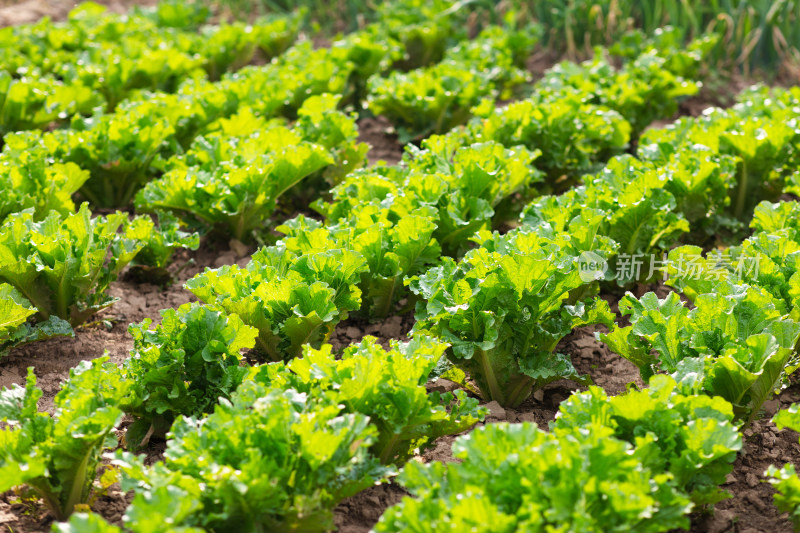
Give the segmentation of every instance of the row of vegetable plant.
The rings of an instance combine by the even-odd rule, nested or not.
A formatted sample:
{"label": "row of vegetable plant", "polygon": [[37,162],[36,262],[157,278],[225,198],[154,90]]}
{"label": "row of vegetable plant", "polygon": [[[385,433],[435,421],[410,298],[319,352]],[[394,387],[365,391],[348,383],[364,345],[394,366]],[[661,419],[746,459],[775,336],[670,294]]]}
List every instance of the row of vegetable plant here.
{"label": "row of vegetable plant", "polygon": [[[301,201],[304,194],[314,197],[325,182],[333,182],[363,163],[366,145],[357,142],[354,119],[334,109],[346,95],[356,64],[347,59],[365,46],[358,35],[325,49],[313,50],[304,44],[291,49],[280,62],[262,69],[251,69],[217,84],[184,85],[178,94],[148,93],[121,105],[115,113],[73,121],[73,129],[7,134],[0,162],[11,195],[4,195],[2,209],[7,245],[3,280],[17,289],[7,295],[10,317],[2,342],[2,347],[59,334],[71,334],[71,328],[114,301],[105,294],[109,284],[129,262],[139,262],[147,275],[162,279],[174,251],[180,247],[198,248],[198,235],[184,230],[169,210],[203,230],[227,230],[233,238],[249,242],[255,229],[262,229],[283,193],[292,188]],[[151,184],[137,196],[137,209],[158,214],[158,231],[146,216],[129,220],[121,214],[90,220],[86,205],[77,214],[71,196],[76,192],[97,206],[126,206],[140,187],[162,171],[164,176]],[[388,68],[382,58],[401,49],[400,44],[380,45],[364,61],[375,68]],[[272,82],[294,79],[267,104],[258,92],[267,78]],[[383,38],[388,43],[405,37],[412,44],[420,30],[407,31],[395,24]],[[272,118],[286,103],[297,119],[290,128],[286,119]],[[18,322],[23,310],[35,309],[38,326]],[[321,85],[322,76],[333,68],[343,71],[337,76]],[[341,97],[314,94],[332,87],[342,90]],[[90,7],[89,11],[113,27],[115,20]],[[291,94],[305,97],[299,109],[291,109]],[[381,29],[376,25],[363,32],[377,39]],[[49,28],[54,32],[81,33],[79,28]],[[304,191],[295,185],[306,177],[313,182]],[[73,18],[83,20],[80,9]],[[127,27],[127,18],[116,23]],[[16,262],[23,255],[27,262]]]}
{"label": "row of vegetable plant", "polygon": [[73,10],[67,21],[58,24],[46,19],[34,24],[4,28],[0,38],[5,44],[0,62],[0,133],[46,127],[55,122],[66,123],[73,114],[91,115],[95,112],[113,111],[120,102],[142,90],[173,92],[186,80],[219,79],[226,71],[235,70],[249,63],[258,52],[266,62],[282,53],[298,36],[304,13],[263,18],[251,26],[240,23],[204,26],[197,32],[197,23],[188,28],[176,27],[188,21],[189,5],[180,13],[167,14],[163,8],[141,9],[124,17],[108,13],[104,7],[88,2]]}
{"label": "row of vegetable plant", "polygon": [[[797,313],[796,230],[797,202],[762,203],[757,206],[751,225],[757,231],[741,245],[703,258],[699,247],[678,247],[669,252],[667,283],[683,293],[692,304],[691,309],[674,292],[660,300],[653,292],[636,299],[630,292],[620,302],[621,313],[630,316],[630,327],[605,322],[611,331],[598,337],[638,366],[650,388],[609,399],[600,388],[576,394],[563,403],[548,435],[527,424],[489,426],[458,438],[452,448],[458,463],[409,464],[399,478],[412,495],[384,513],[376,531],[514,530],[566,526],[582,529],[663,531],[689,525],[687,513],[694,508],[711,504],[730,496],[719,489],[742,443],[738,429],[756,416],[765,399],[786,385],[796,365],[800,326]],[[427,302],[418,304],[416,331],[436,331],[452,345],[445,354],[477,383],[484,398],[516,405],[518,392],[548,377],[546,371],[560,366],[574,379],[574,370],[563,357],[536,350],[537,337],[559,332],[551,324],[561,324],[575,315],[569,292],[584,292],[564,282],[579,271],[578,261],[568,250],[586,233],[591,233],[590,249],[603,261],[604,240],[635,230],[662,237],[679,216],[688,233],[680,196],[660,205],[661,216],[642,217],[635,206],[593,211],[583,195],[616,180],[636,190],[636,205],[649,187],[673,194],[690,189],[668,185],[670,179],[681,179],[670,167],[698,168],[698,157],[707,169],[699,178],[728,176],[717,184],[719,203],[697,221],[724,215],[724,208],[738,197],[736,174],[747,159],[720,151],[708,135],[709,146],[702,147],[696,137],[689,151],[677,142],[663,142],[656,148],[670,156],[655,175],[646,156],[655,152],[656,146],[644,147],[645,161],[635,164],[628,158],[613,160],[598,178],[569,194],[526,208],[523,227],[504,236],[494,235],[461,261],[409,281],[424,291]],[[557,235],[567,243],[554,249],[563,254],[566,267],[546,284],[525,290],[539,269],[515,267],[526,256],[506,243],[524,238],[544,241],[553,234]],[[746,136],[749,124],[775,109],[775,100],[794,106],[796,91],[758,92],[728,114]],[[766,151],[765,171],[755,175],[754,195],[763,195],[774,175],[781,180],[800,139],[796,130],[785,138],[781,155]],[[766,473],[779,491],[775,502],[797,522],[799,480],[790,465]],[[527,299],[561,292],[562,307],[551,323],[534,316],[530,310],[545,307]],[[763,142],[764,131],[791,122],[778,112],[774,123],[765,120],[756,139]],[[504,300],[492,301],[486,297],[505,287],[524,287]],[[776,416],[776,423],[792,427],[795,407]],[[663,251],[652,238],[644,238],[639,252]],[[645,163],[640,179],[652,183],[643,189],[629,170]],[[636,224],[620,224],[616,235],[608,223],[628,217]],[[649,132],[644,136],[662,140],[671,128]],[[499,252],[500,269],[492,266],[489,254]],[[515,299],[529,312],[512,314]],[[532,317],[531,326],[520,329],[521,321]],[[742,270],[745,259],[759,267]],[[647,471],[640,483],[630,476]],[[627,459],[636,465],[616,470]],[[556,270],[559,261],[551,259],[546,264]],[[694,271],[677,267],[698,263]],[[585,224],[592,215],[598,216],[594,224]],[[683,181],[696,179],[689,171]],[[715,123],[701,119],[706,128]]]}
{"label": "row of vegetable plant", "polygon": [[[33,415],[38,394],[32,375],[23,395],[13,388],[9,393],[21,410],[6,413],[5,419],[20,422],[13,428],[22,430],[9,435],[16,443],[14,449],[7,449],[6,462],[19,461],[26,456],[39,466],[30,469],[26,468],[15,471],[18,476],[8,482],[14,485],[24,482],[42,494],[56,516],[62,518],[72,513],[77,505],[86,501],[94,479],[92,475],[98,463],[102,449],[108,444],[108,437],[124,411],[138,418],[129,433],[128,445],[135,449],[147,441],[153,434],[160,435],[164,433],[172,420],[180,414],[202,414],[210,410],[211,404],[203,406],[197,397],[205,393],[216,402],[215,390],[222,396],[231,393],[242,380],[242,373],[229,361],[236,361],[239,349],[252,346],[256,339],[252,328],[243,325],[235,315],[227,318],[212,308],[196,306],[179,311],[177,315],[165,316],[163,328],[167,328],[171,323],[173,330],[160,335],[146,331],[147,324],[141,326],[137,343],[139,353],[130,361],[135,361],[122,370],[110,365],[104,365],[102,359],[79,367],[71,378],[71,382],[89,379],[98,379],[101,373],[105,384],[114,388],[114,395],[105,398],[102,391],[83,382],[80,392],[65,386],[57,402],[64,403],[65,417],[57,416],[55,420],[69,424],[74,410],[69,407],[71,400],[84,405],[79,392],[94,394],[97,399],[109,407],[102,420],[83,417],[81,421],[94,426],[96,438],[89,438],[79,443],[75,443],[81,454],[71,464],[66,458],[62,462],[64,468],[58,469],[47,463],[55,457],[42,451],[60,445],[59,439],[65,438],[66,434],[41,433],[33,440],[24,438],[26,423],[34,419]],[[176,172],[166,174],[164,179],[173,179],[190,168],[200,172],[212,173],[225,165],[227,173],[219,179],[218,187],[229,187],[231,171],[241,167],[246,180],[247,174],[254,165],[277,165],[287,176],[283,185],[276,188],[275,194],[264,199],[256,198],[252,211],[274,209],[275,198],[305,174],[317,172],[337,161],[345,165],[357,166],[359,157],[363,157],[363,151],[354,144],[348,145],[357,147],[350,153],[344,148],[340,154],[335,149],[338,143],[353,142],[354,132],[352,124],[347,117],[333,110],[338,99],[328,96],[306,99],[299,111],[300,119],[290,130],[284,125],[268,122],[258,116],[262,110],[245,109],[230,118],[211,123],[211,134],[200,138],[190,146],[185,154],[166,161],[163,167]],[[395,420],[387,419],[387,427],[378,440],[384,443],[377,455],[387,464],[397,457],[405,457],[409,452],[403,446],[418,445],[431,429],[431,424],[442,426],[439,432],[451,432],[469,427],[482,413],[478,411],[474,400],[467,401],[463,393],[458,393],[458,401],[464,401],[463,415],[448,414],[441,405],[443,400],[435,394],[429,402],[423,386],[443,347],[428,341],[420,349],[426,357],[413,360],[423,377],[409,380],[396,386],[407,392],[411,386],[423,394],[418,403],[418,420],[396,417],[405,421],[405,426],[394,428]],[[164,369],[155,370],[156,362],[152,359],[158,339],[176,343],[176,335],[179,339],[174,349],[164,349],[165,358],[202,353],[200,361],[195,356],[186,360],[184,374],[177,372],[171,375],[185,385],[191,384],[186,394],[188,402],[194,406],[181,406],[169,400],[174,410],[165,409],[166,404],[158,402],[156,397],[163,388]],[[317,278],[327,270],[338,279],[342,276],[331,268],[335,265],[340,268],[342,254],[319,254],[323,265],[301,257],[293,273]],[[254,214],[229,213],[218,207],[208,207],[217,211],[216,219],[206,218],[205,222],[212,224],[235,218],[253,224],[253,219],[259,222],[260,211]],[[271,147],[276,151],[279,138],[284,144],[287,137],[297,139],[298,146],[293,151],[285,150],[282,159],[255,157]],[[351,436],[363,440],[359,447],[363,448],[371,441],[369,437],[373,430],[366,425],[367,418],[348,415],[346,422],[358,422],[360,429],[355,428]],[[46,135],[17,136],[24,141],[33,137],[38,146],[51,151],[36,161],[40,164],[52,154],[54,143],[49,142],[52,138]],[[109,303],[107,299],[92,307],[83,304],[71,306],[84,314],[73,313],[75,323],[86,318],[87,313]],[[358,451],[349,444],[357,441],[351,439],[342,444],[340,459],[343,465],[350,463],[350,458]],[[48,229],[59,229],[59,214],[42,210],[46,216],[44,223]],[[218,357],[222,354],[228,354],[228,358],[222,366],[215,369],[208,366],[214,356]],[[141,111],[158,109],[165,106],[160,102],[141,102]],[[153,158],[130,157],[131,162],[141,167],[149,165]],[[125,111],[122,105],[113,118],[100,117],[100,121],[106,120],[109,127],[120,126],[112,123]],[[307,145],[308,155],[297,165],[297,149]],[[320,293],[321,282],[315,280],[311,289],[317,296],[328,297],[327,293]],[[118,270],[117,265],[122,261],[116,261],[110,265],[102,265],[113,273],[106,276],[109,280]],[[287,316],[287,327],[303,327],[302,322]],[[162,200],[163,206],[180,210],[173,198]],[[175,192],[175,184],[168,182],[161,186],[161,191]],[[309,144],[313,141],[328,143],[332,153],[326,153],[320,145]],[[371,357],[377,353],[373,345],[366,344],[363,349]],[[331,498],[324,497],[320,499],[321,511],[331,504]],[[284,269],[283,261],[273,255],[274,268]],[[65,199],[60,207],[67,213],[74,207]],[[362,480],[353,487],[362,487],[365,479],[372,483],[373,479],[362,474]],[[76,167],[71,162],[55,167],[72,170]],[[221,326],[219,331],[209,330],[214,319]],[[69,246],[75,239],[62,237],[59,241]],[[398,348],[411,357],[417,349]],[[332,405],[325,408],[315,406],[314,410],[333,412]],[[181,323],[187,331],[183,337],[177,335]],[[298,414],[287,410],[284,414],[294,420]],[[83,205],[81,213],[88,223],[87,208]],[[191,375],[192,369],[209,378],[208,383],[198,374]],[[114,219],[117,224],[123,223],[122,215],[117,214]],[[229,201],[232,210],[240,208],[236,201]],[[249,187],[261,193],[263,188],[256,184]],[[173,399],[176,391],[173,386],[167,397]],[[307,57],[311,50],[306,48],[299,51]],[[248,123],[252,136],[242,132],[242,125],[246,132]],[[279,512],[275,517],[267,513],[271,520],[280,520]],[[97,253],[94,261],[96,268],[101,254]],[[148,219],[134,219],[131,228],[141,221]],[[132,241],[128,245],[141,247],[141,243]],[[337,465],[331,463],[332,473],[338,471]],[[69,264],[83,266],[79,261],[72,260]],[[287,280],[291,284],[298,280],[290,276]],[[339,167],[338,172],[344,174],[348,169]],[[396,357],[389,358],[384,351],[383,356],[388,362]],[[453,396],[445,396],[444,403],[448,403]],[[417,431],[418,436],[407,438],[409,430],[413,436]],[[293,473],[292,469],[281,468],[284,472]],[[122,398],[138,393],[139,397]],[[31,209],[28,215],[32,220],[34,213]],[[239,135],[231,136],[230,131],[236,131]],[[86,180],[85,170],[79,174]],[[327,179],[335,179],[332,171]],[[263,256],[266,262],[269,255],[265,252]],[[300,349],[302,342],[297,342],[295,346]],[[87,131],[93,131],[95,126],[91,125]],[[102,291],[91,295],[102,296]],[[240,223],[234,223],[234,227],[241,227]],[[218,389],[213,388],[212,382],[217,384]],[[296,446],[302,443],[296,442],[289,446]],[[211,186],[212,193],[219,193]],[[108,187],[108,179],[102,184]],[[89,283],[85,289],[93,288]],[[310,69],[319,66],[311,64]],[[133,108],[140,104],[133,102]],[[297,75],[296,69],[290,74]],[[91,223],[98,223],[98,218]],[[309,161],[320,161],[313,164]],[[324,403],[321,397],[320,406]],[[306,497],[300,494],[301,500]],[[246,235],[243,229],[241,235]],[[415,424],[420,428],[415,430]],[[357,402],[363,404],[370,402]]]}

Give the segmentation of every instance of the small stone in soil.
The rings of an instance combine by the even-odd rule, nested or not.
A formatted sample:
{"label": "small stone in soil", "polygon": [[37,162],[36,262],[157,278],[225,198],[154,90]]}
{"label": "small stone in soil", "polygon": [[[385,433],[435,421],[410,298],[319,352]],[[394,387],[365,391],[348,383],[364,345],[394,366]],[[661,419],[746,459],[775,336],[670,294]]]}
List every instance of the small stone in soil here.
{"label": "small stone in soil", "polygon": [[384,336],[390,338],[399,338],[402,334],[402,317],[396,316],[392,317],[384,323],[381,329]]}
{"label": "small stone in soil", "polygon": [[213,263],[214,267],[218,268],[227,265],[234,264],[236,261],[236,255],[230,251],[219,256]]}
{"label": "small stone in soil", "polygon": [[777,411],[779,407],[779,402],[776,398],[772,400],[766,401],[763,404],[766,414],[770,417],[774,416]]}
{"label": "small stone in soil", "polygon": [[756,496],[752,494],[748,494],[743,498],[761,512],[765,512],[767,506]]}
{"label": "small stone in soil", "polygon": [[452,392],[460,388],[459,384],[444,378],[438,378],[432,383],[427,387],[430,392],[436,392],[443,393]]}
{"label": "small stone in soil", "polygon": [[559,393],[555,393],[550,398],[553,408],[557,409],[560,405],[566,398],[565,396]]}
{"label": "small stone in soil", "polygon": [[486,417],[486,421],[499,420],[506,420],[506,414],[505,409],[502,408],[497,401],[493,401],[484,405],[489,411]]}
{"label": "small stone in soil", "polygon": [[730,527],[733,523],[735,518],[735,513],[728,510],[720,510],[715,512],[708,529],[708,533],[722,533],[728,531]]}

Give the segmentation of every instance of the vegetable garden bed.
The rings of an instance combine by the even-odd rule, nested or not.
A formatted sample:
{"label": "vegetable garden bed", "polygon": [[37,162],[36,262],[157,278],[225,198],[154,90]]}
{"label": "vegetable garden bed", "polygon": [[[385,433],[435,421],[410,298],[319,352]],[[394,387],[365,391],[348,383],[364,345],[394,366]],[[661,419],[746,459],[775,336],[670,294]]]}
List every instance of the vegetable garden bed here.
{"label": "vegetable garden bed", "polygon": [[[73,366],[89,353],[101,354],[107,349],[116,363],[127,357],[133,343],[126,329],[127,322],[138,322],[145,318],[159,319],[158,310],[179,305],[194,298],[176,284],[165,291],[154,285],[119,282],[113,292],[121,300],[102,317],[113,320],[111,329],[99,324],[80,331],[75,339],[58,338],[18,349],[2,361],[1,387],[22,382],[27,366],[34,364],[45,394],[41,401],[46,410],[51,409],[53,397]],[[761,479],[768,464],[788,462],[800,465],[800,453],[795,432],[788,430],[778,431],[769,419],[755,421],[746,434],[745,445],[724,488],[732,494],[732,498],[717,504],[714,514],[693,516],[692,532],[737,531],[788,531],[792,526],[784,514],[779,513],[772,502],[773,489]],[[572,355],[579,372],[591,375],[595,383],[611,394],[623,393],[630,382],[642,386],[637,369],[595,339],[592,328],[581,328],[563,340],[561,350]],[[358,533],[369,531],[388,507],[399,502],[407,493],[395,483],[373,487],[342,502],[336,510],[336,524],[341,532]],[[518,409],[494,409],[486,422],[532,422],[544,429],[554,418],[560,403],[581,386],[568,381],[560,381],[550,385]],[[376,336],[383,345],[392,339],[406,339],[414,317],[404,315],[369,324],[354,320],[339,325],[331,340],[335,348],[343,347],[368,335]],[[7,493],[0,504],[4,524],[16,531],[48,531],[51,520],[46,511],[34,503],[22,503],[15,495]],[[179,279],[188,279],[203,268],[232,263],[237,259],[231,251],[202,248],[178,260],[177,265],[191,254],[197,265],[185,269]],[[96,511],[114,523],[120,523],[129,499],[115,487],[97,501]],[[452,461],[452,437],[445,437],[422,456],[425,461]],[[768,404],[767,415],[800,400],[800,385],[793,385]],[[152,461],[160,460],[164,450],[164,441],[153,441],[145,452]],[[444,379],[432,386],[447,390],[458,386]]]}
{"label": "vegetable garden bed", "polygon": [[[304,10],[241,24],[202,26],[210,13],[198,4],[169,1],[118,19],[96,6],[81,6],[66,23],[11,27],[1,77],[0,214],[0,460],[0,523],[15,531],[110,532],[227,530],[536,531],[548,524],[586,530],[789,531],[800,519],[777,510],[795,510],[791,465],[800,465],[797,416],[800,321],[800,213],[793,195],[800,193],[800,91],[743,87],[741,95],[700,93],[710,62],[733,45],[725,33],[629,32],[584,63],[555,61],[561,51],[576,56],[575,42],[558,43],[559,29],[534,23],[526,9],[405,0],[383,4],[355,32],[330,39],[308,38]],[[647,255],[661,259],[670,279],[630,270],[628,260]],[[679,267],[688,261],[710,276],[693,277]],[[708,100],[738,105],[705,112]],[[766,271],[739,269],[754,260]]]}

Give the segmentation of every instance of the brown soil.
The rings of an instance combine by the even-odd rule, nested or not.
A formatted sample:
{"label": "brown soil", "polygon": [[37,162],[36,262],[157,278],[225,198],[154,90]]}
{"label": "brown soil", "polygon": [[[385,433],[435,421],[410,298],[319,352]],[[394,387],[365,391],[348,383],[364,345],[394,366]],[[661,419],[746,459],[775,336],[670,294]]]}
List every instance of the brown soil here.
{"label": "brown soil", "polygon": [[781,467],[786,463],[800,464],[800,447],[798,443],[798,434],[790,430],[779,431],[770,420],[777,410],[784,408],[800,399],[800,391],[795,387],[786,391],[777,399],[765,403],[765,418],[754,422],[751,427],[744,431],[744,446],[734,464],[734,469],[724,487],[733,497],[716,505],[714,513],[693,516],[693,531],[707,533],[718,533],[730,531],[739,533],[774,532],[792,531],[792,526],[786,514],[781,514],[773,504],[772,498],[775,491],[765,480],[764,473],[770,464]]}
{"label": "brown soil", "polygon": [[370,320],[364,317],[355,315],[339,323],[329,341],[335,351],[339,351],[354,343],[358,343],[366,336],[376,337],[384,348],[389,349],[389,340],[407,341],[409,333],[414,324],[413,311],[403,315],[393,316],[378,320]]}
{"label": "brown soil", "polygon": [[340,533],[368,533],[377,522],[385,509],[397,503],[408,494],[403,488],[393,482],[374,486],[342,502],[334,512],[334,522]]}
{"label": "brown soil", "polygon": [[400,161],[404,152],[403,147],[398,141],[397,137],[394,133],[390,133],[392,125],[384,116],[363,118],[358,122],[359,136],[359,141],[366,142],[371,145],[371,149],[368,155],[369,164],[374,164],[379,161],[383,161],[390,165],[394,165]]}

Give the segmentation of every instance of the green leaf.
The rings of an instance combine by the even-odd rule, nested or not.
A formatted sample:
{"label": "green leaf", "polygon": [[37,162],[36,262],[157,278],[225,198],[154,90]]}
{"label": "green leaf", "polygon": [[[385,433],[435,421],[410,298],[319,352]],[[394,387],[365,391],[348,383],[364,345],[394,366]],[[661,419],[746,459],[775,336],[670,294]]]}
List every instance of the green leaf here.
{"label": "green leaf", "polygon": [[452,450],[458,461],[446,464],[435,462],[426,465],[410,462],[400,476],[400,482],[412,494],[385,512],[376,526],[376,531],[457,531],[467,528],[476,531],[544,530],[550,528],[582,530],[622,531],[626,530],[655,531],[673,527],[686,527],[688,520],[685,516],[693,505],[668,472],[642,463],[629,443],[615,437],[613,429],[595,423],[587,428],[558,428],[547,434],[531,424],[502,424],[484,426],[456,439]]}
{"label": "green leaf", "polygon": [[211,412],[221,398],[227,398],[242,382],[247,372],[240,364],[242,350],[255,346],[256,330],[246,325],[235,315],[229,316],[214,307],[195,304],[185,304],[176,310],[170,309],[162,311],[162,323],[153,330],[148,329],[152,323],[149,319],[128,328],[134,339],[134,347],[130,358],[123,364],[123,374],[132,387],[132,395],[122,409],[133,417],[136,427],[129,427],[126,442],[129,448],[137,449],[147,433],[163,438],[174,419],[181,415],[196,416]]}
{"label": "green leaf", "polygon": [[361,305],[361,293],[357,285],[367,266],[363,256],[346,249],[327,249],[308,253],[294,252],[282,245],[263,248],[256,252],[247,267],[243,269],[234,265],[206,271],[187,282],[185,286],[204,302],[217,305],[228,313],[238,315],[244,323],[257,329],[256,347],[270,361],[288,360],[300,356],[304,343],[317,347],[328,338],[336,324]]}
{"label": "green leaf", "polygon": [[126,514],[125,524],[135,530],[138,523],[152,524],[151,517],[166,516],[172,527],[195,527],[203,529],[288,529],[317,531],[332,527],[333,508],[343,499],[370,486],[390,472],[368,454],[368,447],[374,442],[376,433],[362,414],[340,415],[337,406],[319,406],[295,390],[271,391],[258,381],[246,381],[228,401],[222,401],[211,415],[203,419],[181,418],[174,423],[162,464],[146,467],[129,460],[117,461],[123,471],[140,490]]}
{"label": "green leaf", "polygon": [[447,345],[429,336],[415,335],[409,343],[391,342],[389,351],[381,348],[373,337],[367,337],[359,343],[346,348],[339,359],[333,355],[329,344],[318,350],[306,347],[302,358],[295,359],[285,366],[255,369],[253,373],[256,380],[284,390],[290,388],[306,394],[323,405],[338,405],[343,413],[359,413],[367,416],[378,431],[376,442],[371,446],[371,452],[385,464],[402,464],[420,450],[433,444],[436,438],[466,430],[484,417],[484,410],[479,408],[476,400],[468,398],[462,390],[452,394],[427,393],[425,385]]}
{"label": "green leaf", "polygon": [[19,387],[4,389],[0,396],[0,417],[17,423],[6,427],[0,433],[0,470],[6,474],[0,488],[6,490],[17,485],[27,484],[39,495],[56,518],[62,520],[68,517],[77,505],[88,501],[103,449],[115,444],[113,431],[123,415],[118,406],[129,392],[129,386],[122,379],[116,366],[108,362],[108,357],[100,357],[91,362],[85,361],[70,371],[70,377],[54,398],[54,415],[37,411],[36,404],[42,392],[34,386],[36,382],[33,372],[29,370],[27,385],[24,391]]}
{"label": "green leaf", "polygon": [[509,406],[519,405],[537,388],[555,379],[566,377],[581,381],[568,359],[554,352],[557,343],[575,327],[596,322],[610,323],[612,316],[605,302],[572,300],[572,294],[590,294],[598,281],[581,279],[570,237],[564,234],[549,236],[545,233],[519,229],[503,235],[479,235],[481,247],[468,252],[460,264],[448,261],[406,281],[412,292],[424,298],[417,305],[415,330],[429,332],[449,343],[447,357],[476,381],[485,399]]}
{"label": "green leaf", "polygon": [[[736,407],[738,417],[750,421],[762,404],[781,384],[785,376],[785,368],[800,338],[800,324],[783,315],[781,302],[759,287],[733,284],[730,279],[711,283],[710,292],[699,293],[694,300],[694,308],[690,310],[675,292],[661,300],[652,292],[637,300],[629,293],[619,302],[622,315],[630,315],[631,326],[623,328],[615,326],[609,334],[600,336],[613,349],[636,364],[645,379],[658,370],[673,374],[680,381],[696,391],[726,399]],[[652,349],[658,355],[657,361],[650,353]]]}
{"label": "green leaf", "polygon": [[81,324],[98,311],[113,304],[115,300],[106,294],[109,285],[145,245],[134,236],[119,233],[118,229],[128,227],[128,216],[120,213],[92,219],[87,204],[83,204],[78,212],[63,217],[53,210],[41,223],[34,220],[32,209],[10,216],[0,228],[0,280],[10,284],[36,307],[38,321],[44,321],[54,316],[67,321],[73,326]]}

